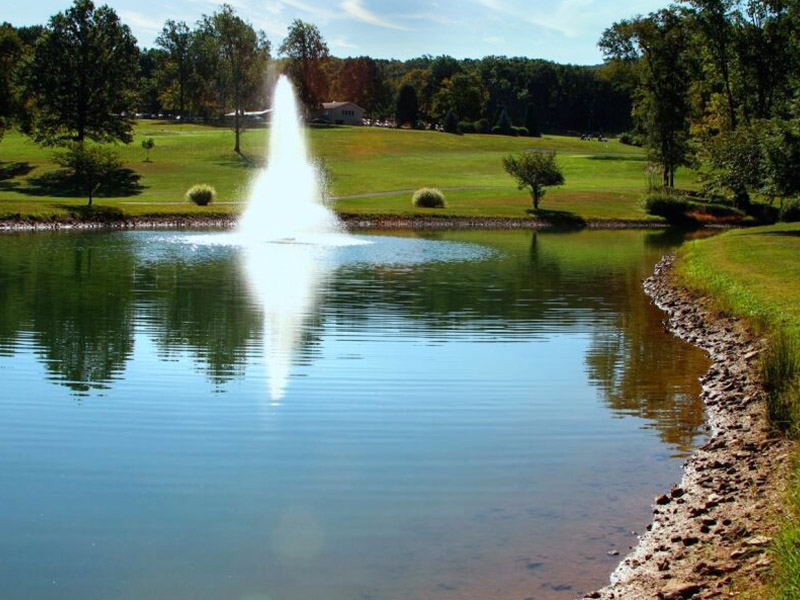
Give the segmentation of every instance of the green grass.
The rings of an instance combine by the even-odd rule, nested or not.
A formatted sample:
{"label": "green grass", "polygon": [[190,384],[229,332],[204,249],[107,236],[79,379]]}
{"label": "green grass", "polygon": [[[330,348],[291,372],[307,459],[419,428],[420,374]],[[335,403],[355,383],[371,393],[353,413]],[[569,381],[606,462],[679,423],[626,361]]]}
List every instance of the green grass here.
{"label": "green grass", "polygon": [[[771,345],[762,360],[762,372],[768,397],[767,410],[774,427],[786,434],[796,438],[800,430],[800,286],[800,224],[787,224],[729,232],[714,238],[691,243],[682,249],[677,274],[688,285],[713,297],[724,311],[744,318],[763,334],[771,338]],[[800,598],[800,461],[789,485],[789,514],[783,523],[773,549],[775,557],[775,580],[770,597],[785,600]]]}
{"label": "green grass", "polygon": [[[547,193],[541,208],[586,220],[660,220],[643,212],[639,201],[645,182],[642,150],[615,142],[585,142],[569,137],[517,138],[489,135],[456,136],[435,132],[349,127],[310,129],[311,154],[324,160],[332,174],[333,208],[346,214],[430,215],[430,210],[411,206],[412,191],[422,187],[439,187],[447,195],[447,208],[435,211],[439,216],[527,217],[531,199],[526,191],[517,190],[511,178],[501,169],[502,155],[533,149],[558,149],[568,184]],[[241,211],[251,179],[262,162],[269,130],[246,131],[243,144],[244,159],[232,152],[233,137],[231,130],[197,125],[179,125],[163,122],[141,122],[136,126],[134,143],[118,147],[126,166],[141,174],[141,190],[133,195],[97,199],[97,204],[128,215],[179,214],[229,214]],[[83,198],[65,197],[41,178],[55,169],[51,150],[41,148],[19,133],[9,132],[0,143],[0,219],[17,216],[43,218],[68,216],[85,203]],[[209,183],[219,191],[215,206],[192,207],[183,200],[186,190],[196,183]],[[156,141],[147,163],[141,140],[151,137]],[[684,171],[678,184],[690,187],[692,174]]]}

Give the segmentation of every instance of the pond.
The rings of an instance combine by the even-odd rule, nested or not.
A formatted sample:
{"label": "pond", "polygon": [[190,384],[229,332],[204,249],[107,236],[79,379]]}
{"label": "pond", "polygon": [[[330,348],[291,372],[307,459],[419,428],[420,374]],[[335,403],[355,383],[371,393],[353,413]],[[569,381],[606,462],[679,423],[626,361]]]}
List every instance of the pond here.
{"label": "pond", "polygon": [[673,233],[637,231],[591,231],[571,233],[473,231],[423,234],[372,232],[355,245],[327,248],[297,244],[263,244],[263,248],[239,249],[225,234],[166,232],[18,234],[0,236],[0,585],[4,600],[139,600],[147,598],[267,600],[566,599],[602,585],[650,517],[652,499],[681,478],[681,462],[703,437],[704,416],[697,379],[709,365],[703,353],[664,332],[661,314],[642,293],[641,284],[660,256],[682,241]]}

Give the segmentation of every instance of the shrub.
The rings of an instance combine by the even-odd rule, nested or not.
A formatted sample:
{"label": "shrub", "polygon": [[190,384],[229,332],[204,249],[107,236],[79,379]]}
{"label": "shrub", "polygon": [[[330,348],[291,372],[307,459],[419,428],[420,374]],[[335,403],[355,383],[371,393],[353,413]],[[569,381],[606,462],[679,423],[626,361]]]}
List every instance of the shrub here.
{"label": "shrub", "polygon": [[668,222],[678,222],[687,220],[688,218],[686,214],[690,208],[690,204],[684,197],[662,190],[660,191],[652,191],[645,195],[643,203],[647,213],[665,218]]}
{"label": "shrub", "polygon": [[800,354],[796,343],[783,332],[779,331],[771,337],[769,349],[765,351],[761,363],[761,374],[767,396],[767,412],[770,423],[774,428],[791,437],[797,437],[800,414],[800,389],[798,385],[800,378]]}
{"label": "shrub", "polygon": [[458,122],[459,124],[458,116],[452,111],[448,111],[445,117],[444,122],[444,131],[448,133],[458,133]]}
{"label": "shrub", "polygon": [[121,161],[116,152],[110,148],[103,146],[76,142],[68,145],[64,151],[55,154],[54,159],[56,163],[70,172],[78,189],[88,196],[88,205],[92,206],[93,196],[105,186],[111,185],[123,169]]}
{"label": "shrub", "polygon": [[482,134],[487,134],[491,132],[491,127],[488,119],[483,118],[474,122],[475,133]]}
{"label": "shrub", "polygon": [[186,194],[186,199],[199,206],[206,206],[212,203],[216,197],[216,191],[214,187],[206,184],[198,184],[189,189]]}
{"label": "shrub", "polygon": [[514,126],[513,128],[512,126],[512,131],[515,135],[520,136],[528,136],[529,134],[529,130],[525,127],[518,127]]}
{"label": "shrub", "polygon": [[643,146],[641,138],[637,135],[633,133],[628,132],[624,132],[619,136],[619,140],[621,144],[639,147]]}
{"label": "shrub", "polygon": [[446,206],[444,193],[437,188],[421,188],[415,192],[412,199],[412,203],[415,207],[424,208],[443,208]]}
{"label": "shrub", "polygon": [[780,220],[786,222],[796,222],[800,221],[800,200],[796,199],[791,199],[786,201],[785,201],[780,211]]}
{"label": "shrub", "polygon": [[464,134],[472,134],[476,133],[475,123],[466,121],[462,121],[458,123],[457,129],[459,133]]}

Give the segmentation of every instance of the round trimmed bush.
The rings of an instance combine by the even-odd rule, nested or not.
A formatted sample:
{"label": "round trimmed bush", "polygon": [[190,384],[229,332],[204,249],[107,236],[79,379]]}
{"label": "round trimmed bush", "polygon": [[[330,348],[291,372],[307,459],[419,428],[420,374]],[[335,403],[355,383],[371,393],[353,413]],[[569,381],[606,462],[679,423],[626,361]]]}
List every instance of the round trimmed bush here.
{"label": "round trimmed bush", "polygon": [[441,190],[434,188],[421,188],[415,192],[412,199],[412,203],[415,207],[424,208],[445,208],[445,197]]}
{"label": "round trimmed bush", "polygon": [[796,222],[800,221],[800,200],[796,199],[791,199],[785,201],[780,211],[780,220],[786,222]]}
{"label": "round trimmed bush", "polygon": [[198,184],[189,189],[186,194],[186,199],[199,206],[206,206],[212,203],[216,197],[216,191],[214,187],[206,184]]}

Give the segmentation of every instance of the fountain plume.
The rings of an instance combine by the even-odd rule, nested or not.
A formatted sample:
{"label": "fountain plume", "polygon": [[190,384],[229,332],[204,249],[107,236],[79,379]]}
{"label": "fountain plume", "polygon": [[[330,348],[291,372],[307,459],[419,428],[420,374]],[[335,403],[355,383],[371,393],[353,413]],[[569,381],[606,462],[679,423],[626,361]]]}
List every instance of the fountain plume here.
{"label": "fountain plume", "polygon": [[309,157],[296,96],[293,87],[286,76],[280,75],[274,92],[272,115],[266,165],[255,179],[251,188],[246,209],[239,221],[239,231],[250,241],[313,241],[319,237],[343,232],[343,227],[334,213],[325,206],[325,187],[323,178]]}

